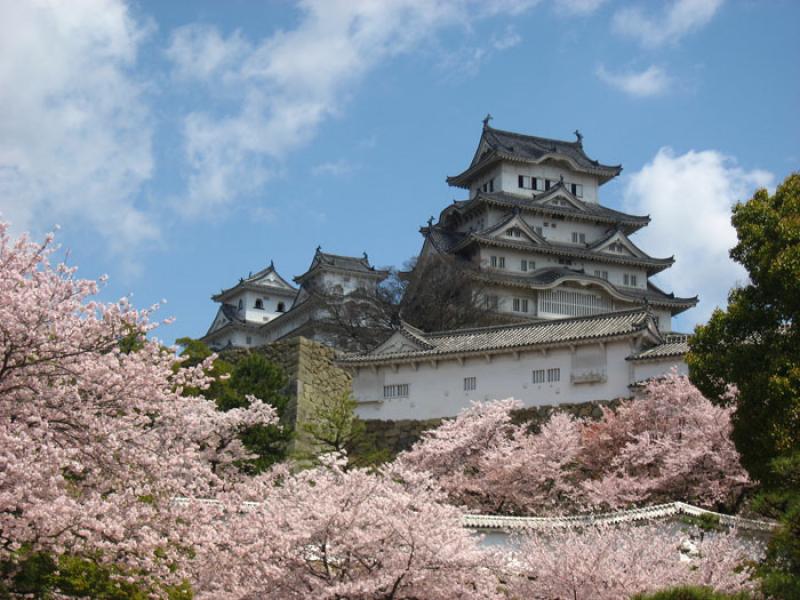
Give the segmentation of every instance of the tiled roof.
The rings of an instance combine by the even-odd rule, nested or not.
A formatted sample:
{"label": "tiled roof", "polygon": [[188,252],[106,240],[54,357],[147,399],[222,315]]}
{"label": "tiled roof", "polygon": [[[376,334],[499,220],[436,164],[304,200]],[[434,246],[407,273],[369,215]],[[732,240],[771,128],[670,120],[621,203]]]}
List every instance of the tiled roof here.
{"label": "tiled roof", "polygon": [[501,350],[511,350],[528,347],[557,345],[587,340],[633,335],[648,328],[655,333],[655,326],[649,313],[645,310],[639,309],[602,314],[593,316],[553,320],[531,323],[427,333],[422,338],[431,347],[420,350],[377,354],[346,355],[339,362],[350,365],[391,360],[436,358],[456,354],[482,353]]}
{"label": "tiled roof", "polygon": [[653,275],[671,266],[674,262],[674,258],[658,258],[647,256],[634,256],[603,253],[579,246],[564,243],[548,242],[541,244],[532,244],[509,238],[509,239],[483,235],[477,232],[467,236],[458,243],[451,246],[451,251],[457,251],[473,242],[519,249],[525,251],[534,251],[547,254],[592,260],[617,264],[642,266],[647,270],[648,274]]}
{"label": "tiled roof", "polygon": [[294,281],[300,283],[313,271],[318,268],[328,268],[340,271],[383,276],[387,274],[385,271],[376,270],[370,263],[366,253],[361,257],[357,257],[338,255],[325,253],[318,247],[310,265],[306,273],[294,278]]}
{"label": "tiled roof", "polygon": [[686,355],[689,351],[688,334],[667,334],[663,336],[664,338],[664,343],[658,345],[630,356],[628,360],[656,360]]}
{"label": "tiled roof", "polygon": [[229,304],[223,303],[221,306],[221,311],[228,320],[232,322],[240,322],[244,323],[246,321],[239,316],[237,307]]}
{"label": "tiled roof", "polygon": [[573,206],[558,206],[541,202],[539,198],[521,196],[502,191],[490,193],[480,192],[474,197],[469,200],[455,202],[444,209],[440,216],[440,221],[449,213],[455,211],[464,213],[483,203],[511,209],[516,208],[528,212],[549,215],[558,215],[591,222],[602,222],[619,225],[622,230],[629,234],[647,225],[650,220],[649,216],[632,215],[606,207],[597,203],[585,202],[576,198],[579,208]]}
{"label": "tiled roof", "polygon": [[359,272],[371,272],[375,269],[370,265],[366,254],[362,257],[356,257],[337,255],[320,252],[314,257],[322,264],[335,267],[341,269]]}
{"label": "tiled roof", "polygon": [[537,163],[548,157],[567,159],[576,170],[600,176],[602,181],[606,181],[618,175],[623,168],[619,165],[605,165],[586,156],[581,140],[572,142],[528,135],[493,128],[485,125],[478,148],[484,150],[480,154],[476,153],[468,169],[458,175],[447,178],[448,184],[467,187],[474,176],[487,166],[500,159],[506,159]]}
{"label": "tiled roof", "polygon": [[[290,296],[298,291],[293,286],[279,275],[275,268],[273,262],[269,266],[254,274],[249,274],[247,278],[241,278],[237,284],[229,288],[221,290],[219,293],[212,296],[212,300],[219,302],[224,302],[230,299],[234,292],[238,292],[246,289],[263,292],[270,292]],[[272,280],[267,276],[274,275]]]}

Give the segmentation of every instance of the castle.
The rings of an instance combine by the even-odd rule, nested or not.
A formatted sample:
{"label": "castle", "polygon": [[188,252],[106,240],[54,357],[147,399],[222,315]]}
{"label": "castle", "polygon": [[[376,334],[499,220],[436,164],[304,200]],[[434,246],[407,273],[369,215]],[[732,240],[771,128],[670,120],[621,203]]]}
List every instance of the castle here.
{"label": "castle", "polygon": [[[674,264],[673,257],[651,257],[629,238],[649,223],[649,217],[626,214],[601,205],[598,189],[621,172],[621,166],[602,164],[586,155],[581,134],[575,131],[576,141],[555,140],[495,129],[486,118],[473,159],[464,171],[446,179],[450,185],[468,190],[466,199],[452,203],[420,230],[424,239],[420,259],[444,255],[475,265],[481,281],[481,302],[491,311],[513,318],[515,324],[428,333],[402,322],[382,344],[365,353],[341,355],[339,364],[353,374],[353,391],[361,417],[377,419],[418,419],[451,416],[474,400],[514,397],[531,406],[627,397],[638,383],[674,368],[685,373],[686,336],[672,332],[672,316],[695,306],[698,298],[680,298],[657,287],[649,278]],[[314,326],[325,319],[325,307],[314,301],[314,290],[333,290],[345,301],[356,292],[371,294],[386,275],[363,258],[325,254],[318,248],[306,273],[295,278],[297,289],[278,275],[273,265],[213,297],[222,306],[204,339],[211,347],[255,346],[298,334],[329,342]]]}

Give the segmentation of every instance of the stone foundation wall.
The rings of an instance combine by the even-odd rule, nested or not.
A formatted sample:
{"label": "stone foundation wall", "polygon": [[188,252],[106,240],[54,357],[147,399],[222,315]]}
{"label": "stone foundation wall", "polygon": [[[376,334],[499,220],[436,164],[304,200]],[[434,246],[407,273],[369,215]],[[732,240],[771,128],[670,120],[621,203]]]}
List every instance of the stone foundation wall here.
{"label": "stone foundation wall", "polygon": [[[332,348],[302,337],[294,337],[250,350],[261,354],[282,368],[288,380],[284,393],[290,398],[283,418],[284,422],[295,429],[295,438],[290,449],[293,454],[302,455],[313,451],[314,445],[299,423],[307,422],[313,413],[315,404],[320,399],[351,393],[352,380],[349,374],[333,364],[335,353]],[[235,353],[247,353],[248,350],[233,350],[230,356],[230,360],[235,360]]]}
{"label": "stone foundation wall", "polygon": [[[432,419],[430,420],[366,420],[365,425],[369,443],[377,449],[386,451],[393,457],[412,446],[421,436],[424,431],[434,428],[441,423],[443,419]],[[615,408],[621,400],[597,401],[583,403],[563,404],[555,406],[528,407],[512,412],[512,422],[519,424],[528,423],[531,430],[535,430],[550,418],[555,411],[565,412],[579,418],[588,418],[596,420],[602,416],[602,407]]]}

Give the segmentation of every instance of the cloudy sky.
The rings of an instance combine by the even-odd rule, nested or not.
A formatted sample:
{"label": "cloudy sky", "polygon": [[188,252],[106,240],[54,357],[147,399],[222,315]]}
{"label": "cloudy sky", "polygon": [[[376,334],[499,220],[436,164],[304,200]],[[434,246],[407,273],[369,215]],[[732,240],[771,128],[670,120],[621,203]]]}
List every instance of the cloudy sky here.
{"label": "cloudy sky", "polygon": [[464,192],[445,185],[445,176],[462,171],[472,156],[485,113],[492,112],[495,127],[566,139],[579,127],[588,153],[601,162],[624,165],[623,176],[601,188],[601,201],[611,207],[652,217],[653,223],[633,239],[654,256],[676,255],[677,265],[655,280],[680,295],[701,295],[701,305],[678,320],[684,330],[705,319],[743,274],[726,256],[736,237],[729,224],[729,207],[761,186],[771,187],[800,166],[800,41],[796,33],[800,4],[791,0],[681,0],[658,2],[623,0],[275,0],[214,0],[176,3],[112,0],[0,0],[0,212],[16,229],[42,234],[60,225],[59,239],[85,277],[110,276],[102,295],[108,300],[132,293],[137,306],[168,299],[161,313],[178,321],[160,337],[202,336],[216,309],[208,296],[273,260],[286,278],[304,272],[318,243],[328,252],[368,255],[377,265],[399,265],[420,250],[419,226]]}

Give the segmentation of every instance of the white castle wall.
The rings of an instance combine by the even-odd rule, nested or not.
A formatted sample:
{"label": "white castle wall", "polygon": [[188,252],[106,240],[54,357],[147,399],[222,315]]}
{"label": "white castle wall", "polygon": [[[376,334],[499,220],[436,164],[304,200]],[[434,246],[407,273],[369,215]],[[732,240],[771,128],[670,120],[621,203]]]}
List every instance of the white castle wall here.
{"label": "white castle wall", "polygon": [[[518,358],[511,354],[495,355],[489,361],[484,357],[466,358],[461,365],[456,359],[444,360],[435,365],[429,362],[419,362],[416,367],[409,365],[385,366],[375,369],[363,367],[353,371],[353,395],[358,402],[357,413],[363,419],[423,419],[454,416],[471,402],[513,397],[522,401],[525,406],[536,406],[604,400],[631,396],[630,384],[643,378],[667,372],[674,363],[685,369],[685,364],[665,361],[639,368],[625,359],[633,352],[629,339],[606,343],[605,348],[605,381],[601,383],[573,383],[570,375],[586,372],[575,364],[575,356],[569,348],[553,349],[544,354],[537,351],[522,353]],[[532,370],[560,368],[560,382],[533,384]],[[409,384],[408,398],[384,399],[384,385]],[[476,390],[464,391],[464,377],[476,377]]]}

